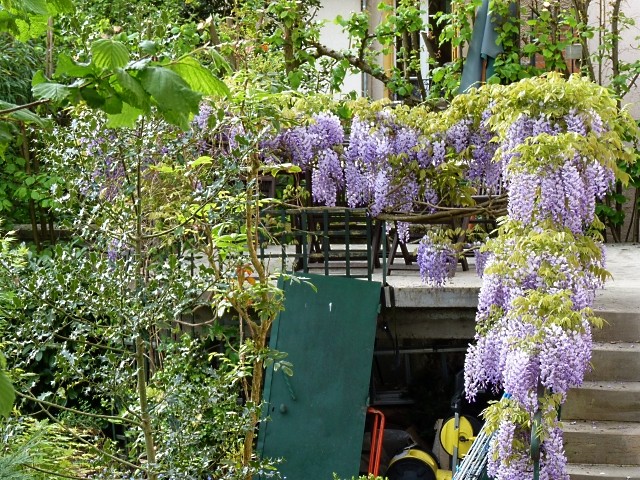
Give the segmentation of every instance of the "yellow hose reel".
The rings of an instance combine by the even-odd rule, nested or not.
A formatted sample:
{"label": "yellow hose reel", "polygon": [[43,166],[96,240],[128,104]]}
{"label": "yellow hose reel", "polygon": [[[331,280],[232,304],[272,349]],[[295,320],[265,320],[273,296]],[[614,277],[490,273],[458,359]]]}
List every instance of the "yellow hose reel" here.
{"label": "yellow hose reel", "polygon": [[438,468],[438,463],[436,459],[431,453],[415,448],[409,448],[392,458],[385,476],[390,480],[451,480],[452,476],[452,472],[448,470],[442,470]]}
{"label": "yellow hose reel", "polygon": [[458,417],[458,425],[456,428],[456,418],[452,417],[446,420],[442,426],[440,432],[440,442],[443,448],[450,456],[454,456],[457,451],[457,458],[462,459],[468,453],[475,438],[475,431],[471,420],[463,415]]}

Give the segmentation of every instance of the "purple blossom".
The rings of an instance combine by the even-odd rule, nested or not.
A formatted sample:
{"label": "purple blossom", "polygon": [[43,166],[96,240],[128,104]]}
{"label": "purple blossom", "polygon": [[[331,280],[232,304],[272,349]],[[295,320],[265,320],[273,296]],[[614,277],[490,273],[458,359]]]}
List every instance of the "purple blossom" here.
{"label": "purple blossom", "polygon": [[591,119],[591,128],[592,132],[598,136],[605,132],[605,126],[601,117],[595,110],[589,112]]}
{"label": "purple blossom", "polygon": [[446,147],[445,142],[440,140],[441,141],[436,141],[432,143],[433,150],[432,157],[432,165],[437,167],[445,161]]}
{"label": "purple blossom", "polygon": [[591,350],[592,344],[589,325],[587,321],[583,325],[584,331],[564,331],[559,325],[550,325],[544,328],[544,341],[540,348],[540,379],[543,385],[555,393],[562,394],[564,400],[569,389],[582,385],[584,376],[590,369]]}
{"label": "purple blossom", "polygon": [[504,371],[506,358],[503,354],[505,350],[504,346],[506,340],[500,329],[495,329],[486,335],[482,336],[477,336],[475,344],[470,345],[466,355],[464,374],[465,384],[465,395],[470,402],[474,401],[478,392],[486,390],[492,390],[496,391],[502,387],[502,372]]}
{"label": "purple blossom", "polygon": [[476,248],[473,250],[475,262],[475,269],[478,276],[482,279],[484,272],[485,268],[491,257],[492,253],[488,251],[484,251],[480,248]]}
{"label": "purple blossom", "polygon": [[431,142],[428,140],[421,140],[419,144],[416,147],[416,157],[420,168],[425,169],[431,166],[433,162],[432,151],[433,153],[433,148]]}
{"label": "purple blossom", "polygon": [[526,437],[516,424],[508,419],[504,419],[500,424],[497,434],[493,437],[489,447],[487,467],[487,472],[490,477],[496,480],[533,480],[533,467],[531,459],[526,450],[513,448],[517,444],[526,444],[527,440]]}
{"label": "purple blossom", "polygon": [[392,152],[397,155],[404,154],[411,160],[417,157],[417,153],[416,148],[418,144],[418,134],[415,130],[403,127],[398,130],[393,139]]}
{"label": "purple blossom", "polygon": [[427,283],[433,286],[441,287],[454,275],[457,265],[457,256],[451,245],[445,244],[437,244],[426,234],[420,242],[418,246],[417,257],[417,262],[423,282]]}
{"label": "purple blossom", "polygon": [[526,224],[531,223],[535,208],[536,195],[541,179],[537,176],[533,174],[523,172],[509,177],[508,188],[509,203],[508,204],[508,213],[511,218],[518,220]]}
{"label": "purple blossom", "polygon": [[451,145],[454,149],[456,153],[460,153],[470,145],[470,120],[465,120],[455,124],[446,131],[446,138],[447,144]]}
{"label": "purple blossom", "polygon": [[[534,411],[537,405],[537,395],[536,391],[540,372],[540,362],[536,356],[519,348],[514,348],[504,353],[505,357],[505,368],[503,372],[503,387],[505,391],[510,393],[513,399],[519,402],[528,411]],[[507,335],[512,334],[531,335],[531,332],[515,331],[517,332],[508,332]],[[510,343],[515,341],[515,338],[510,337]],[[518,322],[510,322],[513,328],[513,324]]]}
{"label": "purple blossom", "polygon": [[311,137],[307,133],[306,128],[302,127],[297,127],[283,131],[280,135],[280,144],[289,157],[291,162],[304,170],[308,170],[311,166],[313,157],[313,145]]}
{"label": "purple blossom", "polygon": [[569,113],[563,117],[566,124],[566,131],[575,133],[584,137],[587,133],[587,129],[583,116],[578,113],[576,109],[571,109]]}
{"label": "purple blossom", "polygon": [[313,116],[313,122],[308,126],[306,130],[315,151],[322,151],[343,143],[344,139],[344,131],[339,119],[337,116],[331,113],[319,113]]}
{"label": "purple blossom", "polygon": [[547,432],[547,436],[543,441],[541,445],[540,480],[570,480],[566,470],[567,460],[564,451],[563,432],[556,422],[555,426]]}
{"label": "purple blossom", "polygon": [[198,114],[194,116],[193,120],[193,124],[197,126],[201,130],[206,130],[208,127],[208,123],[209,119],[213,112],[213,107],[208,103],[204,102],[200,104]]}
{"label": "purple blossom", "polygon": [[437,206],[439,202],[439,197],[437,192],[432,188],[431,183],[427,180],[425,183],[423,201],[428,204],[427,210],[430,214],[437,210]]}
{"label": "purple blossom", "polygon": [[313,199],[317,202],[321,202],[328,206],[335,206],[338,192],[344,187],[344,176],[340,160],[337,153],[330,149],[322,150],[318,155],[318,163],[312,174],[312,193]]}
{"label": "purple blossom", "polygon": [[347,205],[351,208],[355,208],[366,203],[368,199],[367,192],[367,179],[355,163],[351,162],[347,162],[345,169],[345,178]]}
{"label": "purple blossom", "polygon": [[388,204],[388,196],[390,180],[390,173],[386,170],[381,170],[376,176],[375,180],[374,195],[374,200],[371,206],[371,215],[374,217],[378,216],[385,208]]}

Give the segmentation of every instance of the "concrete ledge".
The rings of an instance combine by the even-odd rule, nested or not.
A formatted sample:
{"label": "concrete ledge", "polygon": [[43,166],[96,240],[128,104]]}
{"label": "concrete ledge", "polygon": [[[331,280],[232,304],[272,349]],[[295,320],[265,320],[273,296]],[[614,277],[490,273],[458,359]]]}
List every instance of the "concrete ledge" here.
{"label": "concrete ledge", "polygon": [[592,421],[567,421],[563,423],[565,443],[565,452],[570,463],[583,463],[621,465],[640,465],[640,425],[635,423]]}
{"label": "concrete ledge", "polygon": [[[603,382],[585,381],[581,387],[572,389],[568,392],[567,400],[562,409],[562,420],[583,420],[629,422],[640,423],[640,382],[615,382],[609,381]],[[640,425],[638,431],[640,435]]]}
{"label": "concrete ledge", "polygon": [[395,300],[395,306],[401,308],[476,308],[478,303],[478,298],[479,288],[463,287],[451,287],[435,288],[421,287],[402,287],[398,288],[394,288]]}
{"label": "concrete ledge", "polygon": [[593,370],[585,376],[585,380],[590,381],[628,381],[632,382],[640,380],[640,343],[621,342],[611,343],[594,342],[592,352],[592,360]]}
{"label": "concrete ledge", "polygon": [[636,466],[614,465],[599,465],[577,464],[571,464],[567,466],[567,472],[569,473],[571,480],[591,480],[595,479],[620,480],[640,480],[640,467]]}

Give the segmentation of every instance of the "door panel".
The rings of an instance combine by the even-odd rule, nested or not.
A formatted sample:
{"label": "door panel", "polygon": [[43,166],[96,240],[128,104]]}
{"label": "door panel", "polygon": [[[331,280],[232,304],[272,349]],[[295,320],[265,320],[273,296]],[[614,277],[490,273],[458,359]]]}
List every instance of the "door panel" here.
{"label": "door panel", "polygon": [[379,283],[353,279],[305,274],[317,291],[305,283],[292,282],[285,286],[285,309],[274,323],[271,335],[271,348],[288,353],[287,361],[293,363],[293,376],[288,377],[280,370],[275,373],[271,367],[266,374],[264,396],[266,402],[265,413],[270,419],[261,425],[258,448],[259,454],[264,458],[283,458],[284,462],[278,468],[288,480],[331,480],[334,472],[344,479],[358,474],[367,404],[375,334],[381,287]]}

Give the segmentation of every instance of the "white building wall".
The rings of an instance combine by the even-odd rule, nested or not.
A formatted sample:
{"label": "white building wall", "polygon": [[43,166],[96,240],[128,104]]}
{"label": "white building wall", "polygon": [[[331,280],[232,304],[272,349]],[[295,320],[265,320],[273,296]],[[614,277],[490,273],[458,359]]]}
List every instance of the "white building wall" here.
{"label": "white building wall", "polygon": [[[634,19],[636,24],[629,27],[621,25],[621,37],[619,45],[620,62],[631,63],[640,60],[640,0],[622,0],[621,11],[625,17]],[[590,6],[589,13],[590,21],[594,27],[604,26],[608,32],[611,27],[611,0],[593,0]],[[640,86],[635,86],[623,99],[623,106],[625,104],[635,119],[640,118]],[[608,85],[611,77],[611,64],[606,61],[601,64],[594,63],[594,69],[597,82],[603,85]],[[590,51],[595,53],[603,40],[601,35],[597,34],[590,42]]]}
{"label": "white building wall", "polygon": [[[345,17],[349,17],[352,12],[360,12],[361,8],[362,0],[322,0],[322,7],[318,14],[318,18],[328,20],[322,29],[320,41],[326,46],[336,50],[345,49],[349,47],[348,35],[343,32],[341,26],[336,24],[333,20],[339,15]],[[363,75],[359,73],[357,74],[347,74],[342,91],[346,93],[354,91],[361,96],[363,87]]]}

